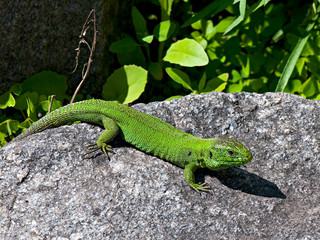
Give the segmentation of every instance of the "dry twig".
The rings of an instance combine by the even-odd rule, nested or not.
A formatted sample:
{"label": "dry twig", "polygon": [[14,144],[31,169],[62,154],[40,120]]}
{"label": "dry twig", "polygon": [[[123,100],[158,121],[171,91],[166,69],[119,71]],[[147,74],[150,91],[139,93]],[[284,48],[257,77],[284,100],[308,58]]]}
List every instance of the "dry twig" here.
{"label": "dry twig", "polygon": [[[76,47],[77,54],[75,60],[76,58],[76,64],[74,70],[71,72],[73,73],[75,72],[78,66],[79,57],[80,53],[81,45],[84,44],[86,45],[90,52],[90,54],[87,63],[83,64],[82,75],[82,79],[80,83],[74,93],[71,100],[70,104],[73,103],[76,96],[79,90],[88,76],[90,69],[93,57],[93,52],[94,54],[97,38],[97,34],[98,32],[96,26],[96,13],[94,9],[92,9],[87,18],[83,26],[81,33],[79,37],[80,39],[78,45],[77,49]],[[85,38],[85,36],[87,32],[91,25],[92,23],[93,25],[94,30],[92,44],[90,47],[90,45]]]}

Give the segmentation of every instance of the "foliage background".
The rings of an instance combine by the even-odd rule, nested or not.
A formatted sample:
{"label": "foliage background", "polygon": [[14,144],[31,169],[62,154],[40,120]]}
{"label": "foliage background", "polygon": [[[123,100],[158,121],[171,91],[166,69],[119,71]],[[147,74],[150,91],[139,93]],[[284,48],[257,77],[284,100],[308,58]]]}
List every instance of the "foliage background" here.
{"label": "foliage background", "polygon": [[[241,91],[262,93],[266,92],[283,91],[299,95],[311,99],[320,99],[320,86],[319,51],[320,47],[319,24],[319,0],[310,1],[230,0],[136,0],[132,9],[132,31],[125,34],[124,38],[111,44],[110,51],[118,58],[119,66],[107,80],[101,92],[102,99],[115,100],[123,103],[146,102],[161,100],[168,100],[185,95],[206,93],[214,91],[235,92]],[[71,100],[67,93],[66,77],[50,71],[43,71],[27,79],[21,84],[16,84],[0,97],[1,114],[0,119],[0,146],[4,145],[39,118],[39,113],[44,114],[48,111],[52,94],[56,95],[52,108],[52,111]],[[78,95],[77,100],[91,97]]]}

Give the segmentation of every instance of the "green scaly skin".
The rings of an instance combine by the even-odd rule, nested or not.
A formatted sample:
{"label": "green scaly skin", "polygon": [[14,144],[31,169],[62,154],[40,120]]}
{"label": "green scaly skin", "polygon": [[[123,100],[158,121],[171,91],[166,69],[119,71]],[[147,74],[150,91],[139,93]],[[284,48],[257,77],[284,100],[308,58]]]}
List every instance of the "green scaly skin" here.
{"label": "green scaly skin", "polygon": [[17,137],[16,136],[15,141],[22,139],[30,135],[44,130],[49,128],[56,127],[77,121],[87,122],[102,125],[106,130],[99,138],[96,143],[97,147],[86,154],[102,149],[109,159],[108,152],[113,151],[109,143],[119,133],[123,139],[140,150],[166,160],[180,167],[184,168],[184,174],[186,182],[195,190],[207,191],[210,188],[204,183],[195,183],[195,179],[194,172],[199,168],[207,168],[213,170],[220,170],[235,166],[239,166],[251,161],[252,155],[243,144],[233,139],[205,139],[199,138],[181,131],[177,129],[165,122],[151,115],[145,114],[126,106],[113,101],[93,100],[86,100],[62,107],[45,116]]}

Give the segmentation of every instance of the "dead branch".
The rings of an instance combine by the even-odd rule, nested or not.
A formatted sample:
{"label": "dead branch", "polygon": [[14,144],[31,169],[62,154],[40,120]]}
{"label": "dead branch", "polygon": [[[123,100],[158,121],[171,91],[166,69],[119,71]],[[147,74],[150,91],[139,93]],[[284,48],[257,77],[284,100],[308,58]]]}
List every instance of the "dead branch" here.
{"label": "dead branch", "polygon": [[[79,90],[88,76],[89,74],[90,69],[93,57],[93,52],[94,54],[97,38],[97,34],[98,32],[96,26],[96,13],[94,9],[92,9],[87,18],[84,24],[80,35],[79,36],[80,40],[79,41],[78,46],[76,49],[77,53],[75,59],[75,63],[76,61],[75,67],[72,73],[74,73],[76,70],[78,66],[79,57],[80,53],[81,45],[86,45],[86,46],[89,50],[90,54],[87,63],[83,64],[82,75],[82,79],[80,83],[74,93],[71,100],[70,104],[73,103],[76,96]],[[86,41],[85,36],[87,32],[91,25],[92,23],[93,25],[94,30],[92,44],[90,47],[90,44]]]}

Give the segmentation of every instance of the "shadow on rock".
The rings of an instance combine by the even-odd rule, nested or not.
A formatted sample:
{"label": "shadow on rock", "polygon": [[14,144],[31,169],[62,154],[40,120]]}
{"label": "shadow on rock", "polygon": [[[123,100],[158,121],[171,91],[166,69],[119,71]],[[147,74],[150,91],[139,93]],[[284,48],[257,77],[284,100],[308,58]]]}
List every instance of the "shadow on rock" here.
{"label": "shadow on rock", "polygon": [[197,176],[197,180],[200,180],[202,183],[204,179],[204,175],[208,175],[216,178],[224,185],[235,190],[239,190],[246,193],[259,196],[271,198],[278,198],[285,199],[286,197],[277,186],[277,185],[267,180],[262,178],[255,174],[249,172],[241,168],[237,167],[233,167],[226,170],[218,171],[214,172],[209,170],[199,171],[199,176]]}

